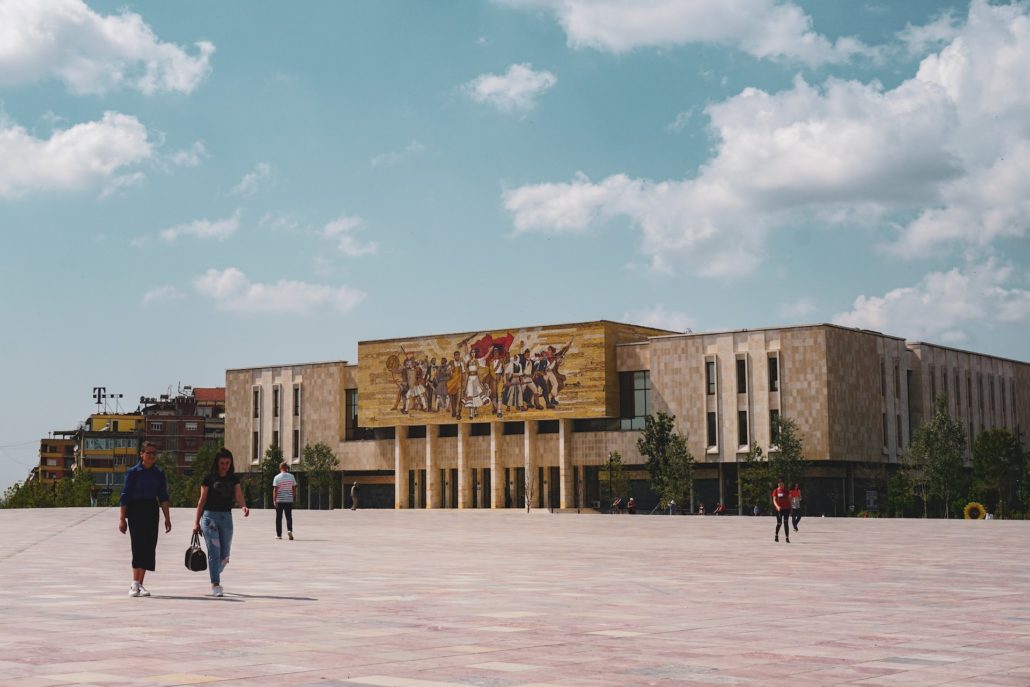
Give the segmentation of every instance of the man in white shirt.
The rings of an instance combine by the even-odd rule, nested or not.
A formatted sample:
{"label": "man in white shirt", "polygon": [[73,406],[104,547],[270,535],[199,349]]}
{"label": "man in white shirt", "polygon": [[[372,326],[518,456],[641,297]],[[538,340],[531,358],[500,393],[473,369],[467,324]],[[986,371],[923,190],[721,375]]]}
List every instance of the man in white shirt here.
{"label": "man in white shirt", "polygon": [[282,519],[285,512],[288,538],[293,541],[292,524],[292,509],[295,498],[297,482],[295,478],[289,471],[289,465],[283,461],[280,465],[280,472],[273,480],[273,502],[276,508],[276,539],[282,539]]}

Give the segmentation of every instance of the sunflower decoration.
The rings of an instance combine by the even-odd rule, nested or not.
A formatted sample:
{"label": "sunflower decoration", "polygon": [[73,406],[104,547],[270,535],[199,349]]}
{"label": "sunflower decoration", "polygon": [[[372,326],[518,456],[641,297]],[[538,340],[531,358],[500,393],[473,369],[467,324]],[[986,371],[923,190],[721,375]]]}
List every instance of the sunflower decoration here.
{"label": "sunflower decoration", "polygon": [[985,519],[988,510],[979,502],[970,502],[964,507],[963,514],[965,519]]}

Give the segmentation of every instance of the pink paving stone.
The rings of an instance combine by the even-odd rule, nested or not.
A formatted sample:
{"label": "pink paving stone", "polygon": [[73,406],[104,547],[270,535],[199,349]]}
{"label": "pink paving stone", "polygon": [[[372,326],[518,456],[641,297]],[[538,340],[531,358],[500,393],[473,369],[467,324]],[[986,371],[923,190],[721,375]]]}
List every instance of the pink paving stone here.
{"label": "pink paving stone", "polygon": [[808,519],[789,544],[771,542],[772,519],[744,517],[603,516],[511,511],[371,511],[297,512],[296,541],[274,540],[272,513],[256,510],[246,521],[237,513],[232,563],[223,575],[226,599],[210,598],[206,573],[189,573],[181,565],[192,512],[173,511],[173,533],[160,539],[157,570],[146,578],[153,598],[128,598],[129,542],[117,532],[114,509],[0,511],[6,542],[0,563],[0,685],[113,684],[140,686],[211,679],[203,684],[347,687],[363,676],[379,676],[398,685],[635,685],[768,684],[772,681],[802,685],[914,685],[965,684],[1030,685],[1030,525],[1018,522]]}

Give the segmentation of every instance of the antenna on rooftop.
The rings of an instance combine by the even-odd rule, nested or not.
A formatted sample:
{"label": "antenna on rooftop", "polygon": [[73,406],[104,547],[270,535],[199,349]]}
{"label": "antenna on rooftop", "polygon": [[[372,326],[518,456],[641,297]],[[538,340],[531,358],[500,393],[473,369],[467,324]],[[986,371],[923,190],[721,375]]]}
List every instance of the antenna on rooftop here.
{"label": "antenna on rooftop", "polygon": [[115,413],[120,413],[121,411],[119,403],[119,399],[123,398],[125,396],[122,394],[117,394],[111,393],[113,394],[108,394],[108,398],[113,399],[115,406]]}

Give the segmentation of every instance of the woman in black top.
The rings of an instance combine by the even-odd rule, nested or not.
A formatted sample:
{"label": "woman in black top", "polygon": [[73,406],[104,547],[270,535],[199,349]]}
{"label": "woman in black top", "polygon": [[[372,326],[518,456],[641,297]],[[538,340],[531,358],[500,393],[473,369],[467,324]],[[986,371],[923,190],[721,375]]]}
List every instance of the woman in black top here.
{"label": "woman in black top", "polygon": [[151,593],[142,586],[146,570],[154,571],[156,566],[156,548],[158,536],[159,508],[164,514],[166,533],[171,531],[169,504],[166,478],[163,472],[156,467],[157,445],[146,440],[140,449],[140,462],[125,473],[125,483],[121,494],[118,529],[124,534],[128,530],[131,539],[133,580],[129,593],[131,597],[149,597]]}
{"label": "woman in black top", "polygon": [[244,517],[249,517],[249,508],[245,505],[239,476],[235,473],[232,453],[224,447],[217,452],[211,471],[203,480],[195,518],[194,531],[203,533],[206,544],[209,563],[208,567],[213,596],[222,597],[224,592],[220,584],[220,574],[229,561],[233,530],[231,511],[233,499],[241,506]]}

